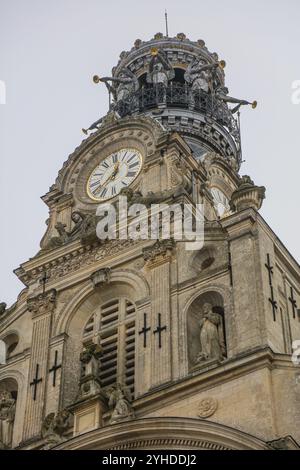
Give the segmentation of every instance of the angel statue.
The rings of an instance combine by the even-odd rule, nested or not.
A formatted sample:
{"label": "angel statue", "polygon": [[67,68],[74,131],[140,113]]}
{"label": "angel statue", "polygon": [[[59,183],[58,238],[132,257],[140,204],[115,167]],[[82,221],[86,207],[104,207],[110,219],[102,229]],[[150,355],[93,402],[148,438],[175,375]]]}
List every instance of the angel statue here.
{"label": "angel statue", "polygon": [[184,77],[185,81],[191,86],[192,93],[201,90],[207,93],[212,91],[212,82],[213,72],[221,65],[217,62],[210,64],[205,63],[203,60],[196,57],[188,66],[185,72]]}
{"label": "angel statue", "polygon": [[152,57],[149,65],[149,69],[146,78],[147,82],[156,85],[162,84],[165,87],[167,87],[169,81],[175,77],[175,72],[171,64],[165,56],[157,48],[153,48],[151,52]]}
{"label": "angel statue", "polygon": [[217,313],[213,312],[211,303],[204,303],[203,308],[202,315],[200,319],[200,341],[201,349],[196,359],[196,363],[204,361],[216,359],[221,360],[225,357],[226,351],[224,339],[223,320],[221,315]]}
{"label": "angel statue", "polygon": [[111,424],[120,420],[127,419],[134,417],[134,412],[130,403],[131,399],[129,390],[125,387],[118,383],[112,388],[108,392],[108,396],[109,400],[108,402],[109,408],[114,408],[111,417],[110,422]]}
{"label": "angel statue", "polygon": [[139,89],[139,83],[138,79],[134,73],[130,71],[127,67],[123,67],[117,77],[101,77],[101,78],[96,75],[93,77],[94,83],[104,82],[110,94],[112,94],[114,101],[118,102],[121,101],[125,101]]}
{"label": "angel statue", "polygon": [[250,102],[246,100],[235,98],[228,95],[229,91],[227,87],[226,87],[221,86],[216,89],[215,94],[215,98],[225,103],[229,103],[238,104],[234,108],[230,110],[232,114],[235,114],[239,109],[242,105],[251,105],[253,109],[255,109],[257,105],[257,101]]}

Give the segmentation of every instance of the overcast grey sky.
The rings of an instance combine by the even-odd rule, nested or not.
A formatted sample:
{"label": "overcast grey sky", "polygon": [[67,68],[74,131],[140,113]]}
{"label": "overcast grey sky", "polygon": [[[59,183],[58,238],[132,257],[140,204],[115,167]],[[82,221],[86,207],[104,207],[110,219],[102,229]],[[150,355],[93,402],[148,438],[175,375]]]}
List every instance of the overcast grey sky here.
{"label": "overcast grey sky", "polygon": [[22,262],[35,255],[46,226],[47,208],[40,198],[54,181],[63,163],[82,140],[81,128],[86,127],[107,111],[108,100],[105,87],[93,85],[92,74],[108,75],[118,60],[120,52],[131,48],[136,37],[147,41],[158,31],[164,32],[164,9],[168,8],[170,36],[183,31],[191,40],[204,39],[210,51],[216,51],[226,62],[226,81],[232,96],[252,100],[257,98],[259,105],[256,110],[244,109],[242,114],[243,154],[245,160],[240,173],[250,175],[257,184],[267,186],[266,196],[261,213],[296,259],[300,259],[299,228],[299,137],[300,105],[291,104],[292,82],[300,78],[300,4],[299,0],[217,0],[213,3],[201,0],[147,0],[107,1],[99,0],[0,0],[0,80],[5,81],[7,91],[6,104],[0,104],[0,146],[1,164],[0,179],[1,229],[0,233],[1,261],[0,300],[12,304],[23,287],[12,271]]}

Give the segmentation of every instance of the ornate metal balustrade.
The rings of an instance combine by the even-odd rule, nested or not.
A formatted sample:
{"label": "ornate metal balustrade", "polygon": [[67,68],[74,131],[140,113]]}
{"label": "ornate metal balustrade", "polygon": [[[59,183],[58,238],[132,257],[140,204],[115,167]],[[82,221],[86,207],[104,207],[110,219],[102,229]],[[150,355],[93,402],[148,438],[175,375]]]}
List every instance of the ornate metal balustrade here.
{"label": "ornate metal balustrade", "polygon": [[226,104],[212,95],[201,90],[194,91],[186,84],[171,82],[166,88],[162,84],[145,86],[140,89],[136,92],[129,95],[126,99],[120,100],[115,104],[115,109],[121,117],[135,113],[141,113],[154,108],[174,107],[179,108],[184,108],[197,111],[213,120],[219,124],[226,127],[235,139],[239,141],[239,129],[238,122],[234,117]]}

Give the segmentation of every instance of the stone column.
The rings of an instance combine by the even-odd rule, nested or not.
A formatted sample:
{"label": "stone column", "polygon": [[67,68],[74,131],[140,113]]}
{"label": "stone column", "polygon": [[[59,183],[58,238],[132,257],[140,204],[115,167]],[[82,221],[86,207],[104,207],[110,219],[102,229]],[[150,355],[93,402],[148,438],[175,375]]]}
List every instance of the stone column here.
{"label": "stone column", "polygon": [[149,321],[151,329],[150,331],[149,346],[151,349],[149,356],[152,363],[147,365],[150,369],[150,389],[171,381],[172,376],[171,363],[171,325],[170,318],[171,314],[170,293],[170,272],[171,256],[174,242],[170,240],[164,240],[162,241],[157,241],[152,247],[144,249],[144,257],[146,261],[146,268],[150,271],[151,297],[151,315]]}
{"label": "stone column", "polygon": [[50,338],[52,314],[55,308],[56,296],[56,292],[53,288],[52,290],[28,299],[28,310],[32,312],[33,328],[29,369],[27,397],[25,416],[25,424],[23,432],[23,440],[25,441],[40,434],[43,416],[47,381],[48,367],[48,354]]}

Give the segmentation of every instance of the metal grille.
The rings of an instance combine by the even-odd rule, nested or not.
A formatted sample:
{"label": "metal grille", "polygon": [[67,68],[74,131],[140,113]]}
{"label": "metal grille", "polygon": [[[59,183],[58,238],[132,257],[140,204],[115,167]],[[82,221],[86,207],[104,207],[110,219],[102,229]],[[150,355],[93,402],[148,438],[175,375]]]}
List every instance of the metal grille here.
{"label": "metal grille", "polygon": [[163,105],[170,108],[175,107],[179,107],[193,109],[203,114],[208,116],[220,124],[227,127],[233,134],[234,139],[238,129],[238,124],[226,104],[215,98],[211,93],[207,93],[201,89],[192,91],[189,85],[176,82],[171,82],[166,88],[161,84],[144,86],[136,92],[131,94],[124,100],[119,100],[115,105],[115,110],[119,113],[121,117],[137,112],[143,112],[149,109]]}

